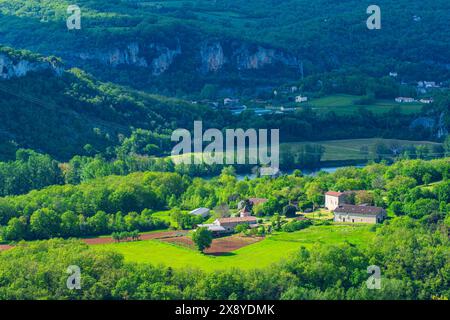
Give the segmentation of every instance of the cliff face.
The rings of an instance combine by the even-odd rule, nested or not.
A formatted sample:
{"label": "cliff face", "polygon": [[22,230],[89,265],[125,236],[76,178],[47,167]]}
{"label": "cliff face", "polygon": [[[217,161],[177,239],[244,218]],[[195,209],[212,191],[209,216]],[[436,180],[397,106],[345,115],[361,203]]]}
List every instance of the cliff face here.
{"label": "cliff face", "polygon": [[429,130],[433,133],[433,136],[440,139],[443,138],[449,134],[448,128],[447,127],[445,123],[445,114],[441,112],[438,116],[430,117],[421,117],[416,119],[411,123],[410,128],[413,129],[420,127],[422,127]]}
{"label": "cliff face", "polygon": [[269,66],[277,64],[281,66],[292,68],[298,68],[299,62],[297,58],[291,54],[278,50],[270,48],[266,48],[261,46],[252,46],[244,43],[230,42],[213,42],[203,44],[200,50],[201,62],[201,70],[205,73],[212,72],[216,72],[226,66],[230,67],[232,69],[241,71],[250,70],[257,70]]}
{"label": "cliff face", "polygon": [[129,43],[126,47],[120,48],[115,48],[104,50],[96,50],[92,52],[85,52],[79,53],[77,57],[83,60],[95,60],[101,63],[115,67],[121,65],[127,65],[153,69],[152,70],[152,74],[156,76],[165,72],[171,65],[177,55],[181,54],[181,49],[178,45],[176,48],[172,49],[166,46],[154,43],[147,45],[141,45],[137,43]]}
{"label": "cliff face", "polygon": [[183,65],[183,61],[194,61],[197,65],[197,70],[202,74],[215,73],[226,67],[227,69],[240,71],[261,69],[265,67],[277,64],[281,66],[292,68],[297,68],[299,64],[298,58],[291,54],[279,50],[230,41],[207,41],[199,44],[194,47],[184,44],[177,40],[177,45],[172,47],[159,43],[149,43],[145,44],[131,43],[125,46],[79,53],[75,57],[84,60],[94,60],[106,65],[114,67],[121,65],[127,65],[151,69],[152,75],[158,76],[168,71],[177,58]]}
{"label": "cliff face", "polygon": [[30,72],[37,72],[50,70],[56,74],[61,74],[63,71],[62,67],[59,66],[55,63],[48,61],[30,61],[25,59],[14,60],[4,53],[0,53],[0,79],[4,79],[4,80],[13,78],[26,76]]}

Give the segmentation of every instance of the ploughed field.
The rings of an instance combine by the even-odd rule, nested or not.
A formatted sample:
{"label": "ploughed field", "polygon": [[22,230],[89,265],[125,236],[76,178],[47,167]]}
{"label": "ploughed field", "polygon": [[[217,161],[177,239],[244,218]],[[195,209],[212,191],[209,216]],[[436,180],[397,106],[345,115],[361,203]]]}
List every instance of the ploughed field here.
{"label": "ploughed field", "polygon": [[266,267],[282,260],[298,251],[300,247],[312,248],[315,244],[340,244],[348,242],[358,246],[365,246],[375,235],[370,226],[364,225],[337,225],[312,226],[306,229],[292,233],[278,232],[263,239],[259,238],[247,238],[234,235],[230,237],[215,239],[212,246],[206,254],[202,254],[196,250],[188,236],[166,237],[162,239],[158,239],[130,242],[100,244],[92,247],[96,250],[112,250],[120,253],[124,256],[126,261],[142,263],[161,264],[175,268],[190,267],[198,268],[207,271],[222,269],[237,268],[248,270]]}

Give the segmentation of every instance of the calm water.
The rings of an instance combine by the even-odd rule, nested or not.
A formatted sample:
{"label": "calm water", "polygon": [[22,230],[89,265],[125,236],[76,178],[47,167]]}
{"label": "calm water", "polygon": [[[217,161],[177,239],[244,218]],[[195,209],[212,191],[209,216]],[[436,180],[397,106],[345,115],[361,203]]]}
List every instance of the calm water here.
{"label": "calm water", "polygon": [[[333,173],[339,169],[342,168],[347,167],[349,166],[340,166],[336,167],[326,167],[318,168],[314,170],[301,170],[304,175],[314,176],[318,174],[321,170],[322,171],[329,173]],[[256,174],[238,174],[237,177],[238,180],[244,180],[246,176],[247,178],[252,179],[256,178]],[[291,174],[296,170],[294,169],[290,170],[281,172],[284,174]],[[365,167],[365,165],[354,165],[351,167],[361,168]]]}

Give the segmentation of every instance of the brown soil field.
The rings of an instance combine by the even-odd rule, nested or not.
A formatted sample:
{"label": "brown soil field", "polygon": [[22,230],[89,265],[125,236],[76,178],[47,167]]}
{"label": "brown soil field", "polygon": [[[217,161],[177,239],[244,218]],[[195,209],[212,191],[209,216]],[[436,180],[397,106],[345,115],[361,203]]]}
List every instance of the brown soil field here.
{"label": "brown soil field", "polygon": [[[214,239],[210,248],[206,249],[205,252],[206,254],[217,255],[222,255],[234,251],[238,249],[257,242],[258,242],[264,239],[261,237],[245,237],[237,235],[227,237],[219,238]],[[161,240],[163,241],[180,245],[193,249],[196,247],[190,237],[184,236],[185,237],[167,238]]]}

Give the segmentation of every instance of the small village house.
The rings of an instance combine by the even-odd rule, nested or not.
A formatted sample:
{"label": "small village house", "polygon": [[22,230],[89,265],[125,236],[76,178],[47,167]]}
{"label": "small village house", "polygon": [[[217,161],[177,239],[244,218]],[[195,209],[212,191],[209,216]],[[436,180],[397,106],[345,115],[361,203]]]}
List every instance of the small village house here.
{"label": "small village house", "polygon": [[243,224],[247,224],[251,227],[255,227],[258,226],[257,218],[252,216],[246,217],[238,217],[224,218],[216,219],[212,224],[208,224],[198,225],[198,227],[204,227],[211,231],[215,235],[220,235],[234,232],[236,226]]}
{"label": "small village house", "polygon": [[243,201],[239,202],[238,207],[240,209],[239,214],[240,217],[248,217],[252,215],[252,210],[255,205],[258,205],[266,203],[269,199],[261,198],[250,198],[245,201]]}
{"label": "small village house", "polygon": [[358,205],[349,205],[345,204],[338,207],[334,210],[334,221],[337,222],[358,223],[362,223],[375,224],[380,223],[385,220],[387,216],[386,212],[383,208],[379,207],[368,206]]}
{"label": "small village house", "polygon": [[429,98],[431,99],[420,99],[419,101],[424,104],[430,104],[434,102],[433,98]]}
{"label": "small village house", "polygon": [[344,204],[348,204],[348,198],[353,192],[349,191],[345,192],[340,192],[330,191],[326,193],[325,194],[325,208],[331,211],[335,210],[338,207]]}
{"label": "small village house", "polygon": [[225,234],[234,232],[236,226],[243,224],[247,224],[251,227],[255,227],[258,226],[257,219],[254,217],[251,216],[247,217],[239,217],[223,218],[217,219],[211,224],[206,224],[198,225],[198,227],[205,227],[214,234],[212,235],[219,236]]}
{"label": "small village house", "polygon": [[210,213],[210,209],[206,208],[198,208],[188,213],[192,214],[190,215],[201,216],[204,218],[208,217]]}
{"label": "small village house", "polygon": [[411,103],[415,102],[415,99],[410,97],[398,97],[394,100],[398,103]]}

